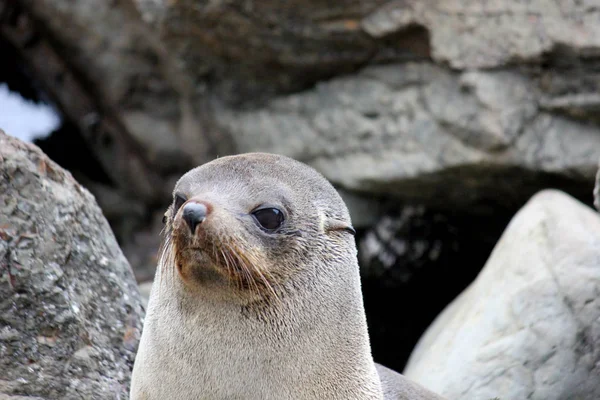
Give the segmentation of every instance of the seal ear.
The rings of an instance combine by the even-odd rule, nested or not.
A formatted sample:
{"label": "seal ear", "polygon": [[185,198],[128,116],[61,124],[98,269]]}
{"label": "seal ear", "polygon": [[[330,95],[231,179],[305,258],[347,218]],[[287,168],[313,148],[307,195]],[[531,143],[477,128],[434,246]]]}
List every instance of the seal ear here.
{"label": "seal ear", "polygon": [[324,227],[325,232],[336,231],[345,231],[349,233],[354,236],[356,233],[355,229],[350,225],[342,221],[335,219],[328,218],[325,222]]}

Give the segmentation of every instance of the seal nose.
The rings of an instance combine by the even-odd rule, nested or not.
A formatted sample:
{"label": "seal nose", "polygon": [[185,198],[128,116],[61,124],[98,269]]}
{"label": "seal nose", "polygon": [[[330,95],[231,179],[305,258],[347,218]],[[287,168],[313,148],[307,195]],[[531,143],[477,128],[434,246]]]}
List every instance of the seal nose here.
{"label": "seal nose", "polygon": [[207,207],[203,204],[195,202],[190,202],[183,207],[183,218],[186,222],[191,230],[193,235],[197,226],[205,220],[207,213]]}

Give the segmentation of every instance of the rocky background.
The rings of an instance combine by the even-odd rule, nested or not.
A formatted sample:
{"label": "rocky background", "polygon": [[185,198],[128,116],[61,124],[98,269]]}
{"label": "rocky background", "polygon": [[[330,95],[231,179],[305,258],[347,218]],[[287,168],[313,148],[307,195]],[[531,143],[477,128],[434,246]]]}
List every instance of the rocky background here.
{"label": "rocky background", "polygon": [[[417,342],[441,311],[469,286],[484,267],[503,269],[522,263],[530,267],[590,248],[586,261],[563,261],[567,270],[585,265],[586,299],[548,292],[576,311],[578,327],[564,334],[571,341],[543,343],[544,351],[532,348],[538,358],[506,359],[488,371],[474,363],[482,354],[476,346],[471,361],[426,360],[424,365],[462,365],[462,371],[486,371],[488,392],[476,392],[477,384],[464,378],[450,388],[447,376],[422,382],[450,398],[480,394],[510,398],[567,399],[570,392],[551,389],[581,387],[580,398],[597,398],[600,385],[588,388],[584,383],[593,378],[600,382],[600,328],[598,322],[600,239],[596,227],[577,228],[576,209],[592,205],[594,180],[600,158],[600,1],[539,0],[519,1],[450,0],[418,1],[317,1],[85,0],[0,0],[0,80],[33,101],[50,103],[61,115],[62,127],[35,143],[94,195],[144,291],[153,278],[162,216],[176,179],[188,169],[222,155],[251,151],[266,151],[288,155],[316,167],[338,188],[350,208],[356,228],[365,299],[375,360],[401,372]],[[559,194],[536,197],[528,207],[552,210],[547,218],[533,218],[532,227],[548,226],[547,232],[573,232],[573,245],[557,255],[541,245],[539,259],[487,260],[513,216],[534,194],[545,188],[556,188],[572,197],[566,201]],[[528,365],[533,370],[552,357],[552,346],[568,346],[574,372],[570,383],[552,378],[561,371],[549,368],[544,375],[528,375],[507,365]],[[520,319],[527,315],[549,320],[552,328],[564,333],[563,313],[530,298],[530,307],[513,315],[527,327],[536,325]],[[525,230],[511,235],[513,254],[527,253],[538,240]],[[529,286],[509,280],[497,296],[506,310],[516,289],[529,294]],[[449,353],[450,339],[437,343],[428,332],[423,339],[439,353]],[[466,292],[471,304],[487,304],[483,288],[476,297],[472,285]],[[500,336],[509,331],[494,321],[482,337]],[[528,376],[518,392],[502,391],[513,383],[512,376]],[[413,354],[406,374],[423,380]],[[522,279],[519,271],[491,279]],[[491,376],[507,378],[494,387]],[[503,350],[522,346],[511,341]],[[584,220],[597,218],[581,211]]]}

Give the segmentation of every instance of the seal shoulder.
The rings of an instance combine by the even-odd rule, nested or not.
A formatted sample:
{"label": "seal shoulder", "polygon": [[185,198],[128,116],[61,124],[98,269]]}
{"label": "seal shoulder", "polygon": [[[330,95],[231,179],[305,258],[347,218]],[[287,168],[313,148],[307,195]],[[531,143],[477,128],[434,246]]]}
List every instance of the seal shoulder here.
{"label": "seal shoulder", "polygon": [[376,369],[379,376],[384,394],[384,400],[444,400],[444,398],[424,388],[416,383],[411,381],[400,374],[388,368],[376,363]]}

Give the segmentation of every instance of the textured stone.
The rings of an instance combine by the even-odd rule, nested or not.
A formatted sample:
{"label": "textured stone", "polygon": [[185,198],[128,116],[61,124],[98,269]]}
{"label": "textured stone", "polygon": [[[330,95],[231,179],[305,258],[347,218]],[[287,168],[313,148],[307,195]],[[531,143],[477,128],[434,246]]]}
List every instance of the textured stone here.
{"label": "textured stone", "polygon": [[138,290],[130,268],[92,195],[33,145],[25,144],[0,132],[0,398],[18,399],[24,396],[47,399],[128,399],[129,377],[141,329],[143,313]]}
{"label": "textured stone", "polygon": [[600,263],[600,217],[589,208],[558,191],[545,191],[536,195],[512,220],[479,276],[436,320],[421,339],[414,351],[404,372],[406,376],[449,398],[482,399],[498,396],[502,399],[564,400],[573,399],[592,400],[600,397]]}
{"label": "textured stone", "polygon": [[401,31],[412,25],[419,25],[424,27],[430,32],[432,56],[437,62],[447,62],[454,68],[462,69],[473,68],[495,68],[516,62],[537,61],[546,54],[561,46],[567,47],[580,54],[597,54],[600,50],[600,28],[597,23],[600,12],[598,8],[599,3],[595,0],[581,2],[572,0],[552,1],[540,0],[507,2],[500,0],[485,1],[477,0],[452,0],[429,2],[407,1],[390,1],[364,18],[363,26],[368,33],[375,37],[381,37]]}
{"label": "textured stone", "polygon": [[600,153],[600,137],[597,127],[540,110],[536,96],[539,91],[534,80],[522,73],[505,71],[453,73],[429,63],[407,63],[400,65],[370,67],[350,77],[338,78],[318,84],[316,88],[301,93],[276,98],[257,110],[235,110],[223,108],[216,116],[221,127],[236,134],[234,139],[240,152],[263,150],[285,154],[313,165],[335,184],[349,190],[399,198],[403,200],[443,206],[464,207],[479,203],[486,199],[505,206],[523,202],[547,183],[544,175],[589,182],[590,189]]}
{"label": "textured stone", "polygon": [[66,0],[21,1],[50,31],[71,65],[93,83],[99,103],[109,104],[127,133],[144,149],[147,158],[151,163],[161,157],[162,163],[154,163],[153,167],[170,168],[177,158],[186,156],[180,150],[202,152],[206,150],[201,130],[190,103],[195,93],[191,79],[177,64],[177,60],[169,57],[169,53],[154,31],[147,25],[131,0],[121,0],[114,2],[98,2],[91,0],[73,2]]}
{"label": "textured stone", "polygon": [[[97,91],[99,100],[143,151],[147,161],[167,175],[225,154],[256,150],[287,154],[313,165],[341,189],[405,201],[464,208],[494,203],[509,207],[519,205],[542,187],[559,187],[580,197],[588,196],[600,151],[599,116],[600,112],[600,45],[598,0],[584,2],[535,0],[514,2],[467,0],[433,1],[342,1],[334,4],[318,1],[210,1],[120,0],[99,5],[94,1],[42,1],[20,0],[52,35],[60,50]],[[151,185],[162,197],[166,184]],[[107,152],[100,144],[93,144],[97,153]]]}
{"label": "textured stone", "polygon": [[148,303],[151,292],[153,281],[146,281],[148,282],[144,282],[139,285],[139,289],[142,301],[144,308],[146,308]]}
{"label": "textured stone", "polygon": [[600,211],[600,167],[596,175],[596,178],[593,195],[594,197],[594,204],[596,208]]}

